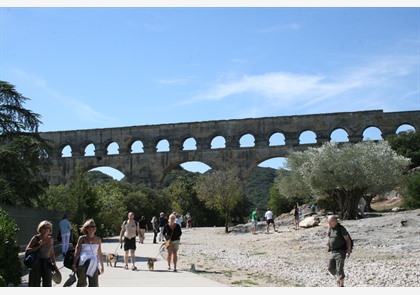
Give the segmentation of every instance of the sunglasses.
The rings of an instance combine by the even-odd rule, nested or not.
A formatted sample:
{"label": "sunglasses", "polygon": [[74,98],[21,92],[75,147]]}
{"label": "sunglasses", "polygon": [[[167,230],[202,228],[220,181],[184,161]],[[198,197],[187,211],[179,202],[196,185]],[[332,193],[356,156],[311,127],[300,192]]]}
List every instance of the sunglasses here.
{"label": "sunglasses", "polygon": [[87,228],[96,228],[96,225],[90,225],[92,226],[87,226]]}

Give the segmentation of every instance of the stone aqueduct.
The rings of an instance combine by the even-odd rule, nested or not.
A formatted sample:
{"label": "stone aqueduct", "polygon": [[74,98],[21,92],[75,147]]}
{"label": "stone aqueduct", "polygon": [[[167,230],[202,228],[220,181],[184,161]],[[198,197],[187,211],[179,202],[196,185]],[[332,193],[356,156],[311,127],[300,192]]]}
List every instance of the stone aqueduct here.
{"label": "stone aqueduct", "polygon": [[[239,177],[245,179],[257,165],[266,160],[278,157],[286,157],[291,151],[302,150],[330,141],[331,133],[338,129],[342,129],[347,133],[349,142],[355,143],[363,140],[363,132],[371,126],[380,129],[382,138],[395,133],[400,126],[407,124],[413,126],[415,130],[420,130],[420,111],[392,112],[386,113],[381,110],[367,111],[272,117],[197,122],[96,129],[49,132],[41,133],[42,138],[48,140],[54,151],[49,156],[53,164],[45,175],[51,185],[66,184],[79,166],[85,171],[104,166],[112,167],[122,172],[128,181],[134,183],[144,183],[152,187],[159,187],[166,174],[183,163],[194,161],[205,163],[213,169],[235,168]],[[316,135],[316,143],[308,144],[300,144],[299,137],[304,131],[313,131]],[[254,147],[240,147],[239,138],[250,133],[254,138]],[[272,146],[269,142],[271,136],[278,133],[284,135],[284,144]],[[211,148],[213,138],[221,136],[225,139],[225,148]],[[184,141],[192,137],[196,143],[196,150],[183,150]],[[169,151],[157,152],[157,144],[162,140],[167,140],[169,144]],[[143,152],[132,153],[132,144],[139,141],[143,144]],[[108,154],[108,146],[113,143],[118,143],[118,154]],[[85,156],[85,150],[90,143],[95,146],[94,156]],[[69,145],[72,152],[70,157],[63,157],[63,149]]]}

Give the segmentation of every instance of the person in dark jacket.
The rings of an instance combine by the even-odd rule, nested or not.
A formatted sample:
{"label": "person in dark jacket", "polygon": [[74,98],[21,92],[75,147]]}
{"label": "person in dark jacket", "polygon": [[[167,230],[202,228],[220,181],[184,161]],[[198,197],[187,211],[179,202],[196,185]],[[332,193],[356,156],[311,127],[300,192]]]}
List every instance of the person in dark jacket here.
{"label": "person in dark jacket", "polygon": [[169,223],[164,226],[163,230],[163,234],[166,240],[170,240],[171,242],[171,247],[167,248],[168,252],[167,257],[168,266],[168,270],[172,269],[171,268],[171,260],[173,259],[174,272],[178,271],[177,270],[178,252],[180,242],[180,238],[182,234],[182,231],[180,225],[175,222],[176,218],[176,214],[171,214],[169,217]]}

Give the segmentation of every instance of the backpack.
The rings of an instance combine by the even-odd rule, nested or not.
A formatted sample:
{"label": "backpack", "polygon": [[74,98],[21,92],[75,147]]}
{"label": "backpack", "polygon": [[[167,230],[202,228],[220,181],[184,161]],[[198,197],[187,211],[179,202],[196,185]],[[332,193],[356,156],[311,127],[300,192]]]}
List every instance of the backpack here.
{"label": "backpack", "polygon": [[[349,232],[348,231],[348,236],[350,240],[351,245],[350,248],[349,252],[351,253],[353,249],[354,245],[353,239],[351,237]],[[338,233],[342,238],[344,241],[344,238],[342,234],[342,230],[343,226],[339,223],[338,224],[338,231],[337,231]],[[329,253],[332,249],[331,250],[328,244],[329,250],[328,248]],[[346,248],[346,243],[345,246]]]}

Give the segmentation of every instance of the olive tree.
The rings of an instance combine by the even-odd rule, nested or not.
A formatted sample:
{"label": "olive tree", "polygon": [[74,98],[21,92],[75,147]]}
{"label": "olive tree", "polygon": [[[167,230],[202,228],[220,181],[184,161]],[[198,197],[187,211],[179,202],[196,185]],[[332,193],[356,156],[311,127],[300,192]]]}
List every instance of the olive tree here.
{"label": "olive tree", "polygon": [[207,208],[216,210],[225,218],[225,232],[228,233],[229,222],[231,215],[231,213],[244,197],[242,181],[237,177],[233,170],[220,170],[218,171],[213,171],[209,173],[201,175],[198,179],[196,185],[196,190],[198,199],[202,200]]}
{"label": "olive tree", "polygon": [[300,174],[303,180],[315,196],[327,196],[332,198],[338,203],[340,210],[340,218],[345,219],[356,219],[358,210],[357,207],[360,198],[368,194],[374,195],[387,192],[395,188],[401,183],[403,173],[411,163],[409,159],[396,153],[389,145],[386,141],[366,141],[354,144],[352,143],[326,143],[322,146],[318,148],[311,148],[302,152],[294,152],[289,155],[286,165],[286,167]]}

